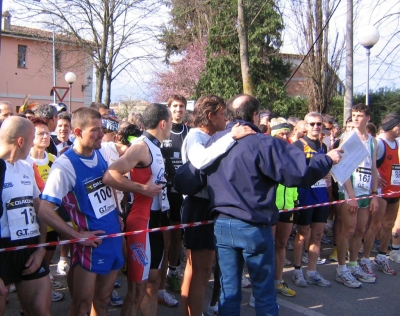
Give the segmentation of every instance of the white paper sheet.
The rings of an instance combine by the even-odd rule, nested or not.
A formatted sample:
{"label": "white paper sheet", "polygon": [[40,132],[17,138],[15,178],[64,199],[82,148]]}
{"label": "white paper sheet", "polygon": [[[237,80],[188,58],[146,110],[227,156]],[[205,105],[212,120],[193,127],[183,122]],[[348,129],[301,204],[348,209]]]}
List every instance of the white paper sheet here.
{"label": "white paper sheet", "polygon": [[355,171],[357,167],[369,154],[363,143],[358,136],[354,130],[347,135],[346,134],[346,139],[340,146],[344,152],[341,159],[338,164],[334,165],[331,170],[332,175],[334,180],[339,183],[340,186],[343,185],[346,180],[350,178],[351,174]]}

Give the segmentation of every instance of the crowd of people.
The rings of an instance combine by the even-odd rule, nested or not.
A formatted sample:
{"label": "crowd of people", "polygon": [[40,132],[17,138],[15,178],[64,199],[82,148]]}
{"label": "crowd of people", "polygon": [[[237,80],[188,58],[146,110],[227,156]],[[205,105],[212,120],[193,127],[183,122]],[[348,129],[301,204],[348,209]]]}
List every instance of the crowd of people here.
{"label": "crowd of people", "polygon": [[[158,303],[174,308],[179,305],[175,295],[181,295],[182,315],[240,315],[241,287],[253,287],[250,302],[257,315],[277,315],[279,307],[276,302],[277,293],[293,298],[300,287],[314,285],[328,287],[332,284],[317,271],[317,266],[327,260],[320,257],[321,242],[330,242],[326,236],[333,237],[334,249],[328,260],[339,262],[334,280],[350,288],[360,288],[363,282],[374,283],[377,277],[373,269],[394,275],[388,260],[400,263],[400,220],[397,216],[400,196],[400,153],[397,139],[400,135],[400,116],[390,113],[384,117],[378,130],[370,121],[369,107],[361,104],[353,105],[351,116],[342,131],[332,116],[311,111],[302,119],[294,117],[284,118],[262,109],[258,99],[248,95],[238,95],[226,101],[215,95],[207,95],[198,99],[192,113],[186,110],[187,101],[182,95],[171,95],[166,104],[150,103],[141,114],[133,113],[121,121],[101,102],[69,113],[55,104],[45,104],[24,113],[16,113],[11,103],[0,100],[0,148],[1,226],[0,249],[67,239],[90,238],[74,244],[61,246],[57,274],[66,275],[72,301],[67,315],[107,315],[108,305],[121,306],[121,315],[156,316]],[[49,268],[56,246],[0,252],[0,315],[5,314],[8,292],[17,291],[22,315],[51,315],[51,302],[61,301],[65,296],[56,290],[62,285],[50,273]],[[368,153],[346,182],[338,185],[329,173],[333,165],[339,163],[344,153],[340,146],[356,133]],[[97,236],[210,220],[214,220],[213,224],[109,238]],[[291,263],[285,258],[287,249],[293,249],[292,282],[283,281],[283,268]],[[206,287],[213,272],[214,278],[212,298],[204,312]],[[329,206],[311,207],[295,212],[286,212],[296,206],[309,206],[337,200],[347,201]],[[127,275],[127,293],[118,293],[120,269]],[[378,254],[371,262],[370,255],[379,240]],[[307,270],[303,272],[302,263],[307,264]]]}

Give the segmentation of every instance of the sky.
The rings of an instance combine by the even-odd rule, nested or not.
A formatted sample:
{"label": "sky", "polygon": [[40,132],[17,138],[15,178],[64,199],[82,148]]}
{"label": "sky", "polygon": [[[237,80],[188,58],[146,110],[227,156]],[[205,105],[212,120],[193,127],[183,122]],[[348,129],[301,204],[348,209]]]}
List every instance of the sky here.
{"label": "sky", "polygon": [[[365,92],[366,78],[366,69],[367,61],[365,48],[358,43],[358,36],[365,25],[377,25],[380,33],[380,41],[371,49],[370,84],[370,90],[376,90],[380,87],[399,88],[400,61],[396,61],[396,54],[388,55],[400,42],[399,35],[392,37],[395,32],[399,30],[397,15],[382,23],[381,18],[398,9],[400,0],[353,0],[357,5],[354,11],[354,92]],[[153,69],[167,69],[162,60],[164,53],[158,43],[149,44],[159,58],[152,61],[152,63],[139,62],[135,64],[135,70],[131,72],[133,79],[123,74],[113,82],[112,95],[112,102],[117,102],[124,99],[146,99],[151,101],[151,95],[149,91],[149,83],[152,77],[151,73]],[[296,53],[292,40],[296,35],[288,4],[288,0],[279,0],[283,6],[284,22],[286,26],[283,36],[283,46],[281,50],[284,53]],[[340,3],[330,22],[330,31],[334,37],[337,31],[340,37],[344,36],[345,32],[347,0],[338,0]],[[159,25],[168,21],[168,9],[164,7],[158,14],[157,18],[150,22]],[[12,8],[18,2],[14,0],[4,0],[3,11]],[[343,58],[342,66],[339,72],[339,77],[345,82],[345,73],[344,68],[345,62]],[[18,24],[18,17],[14,16],[11,23]]]}

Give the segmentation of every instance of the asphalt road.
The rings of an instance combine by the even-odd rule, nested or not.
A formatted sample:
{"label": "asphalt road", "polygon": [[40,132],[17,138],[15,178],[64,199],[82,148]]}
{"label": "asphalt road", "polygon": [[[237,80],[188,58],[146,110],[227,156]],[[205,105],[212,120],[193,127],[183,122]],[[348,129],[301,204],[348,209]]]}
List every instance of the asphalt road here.
{"label": "asphalt road", "polygon": [[[280,315],[295,316],[299,315],[320,316],[324,315],[337,316],[355,315],[394,316],[400,315],[400,302],[399,298],[400,288],[400,264],[391,263],[392,268],[397,271],[397,276],[386,275],[376,270],[377,278],[376,284],[363,284],[362,288],[358,289],[350,289],[334,281],[336,264],[328,262],[324,265],[318,266],[318,270],[324,277],[332,282],[332,287],[328,288],[321,287],[314,285],[310,285],[306,288],[297,288],[291,280],[292,268],[285,269],[284,276],[285,281],[294,289],[297,291],[297,296],[289,298],[278,294],[278,303],[280,306]],[[65,295],[64,300],[52,304],[52,314],[56,316],[66,315],[70,303],[70,299],[67,288],[60,289]],[[241,315],[255,315],[254,309],[248,305],[251,289],[243,289],[242,294]],[[19,316],[19,307],[16,293],[10,293],[9,298],[9,303],[5,315],[10,316]],[[177,316],[182,314],[180,307],[171,308],[159,304],[158,315],[167,316]],[[66,278],[55,273],[56,265],[52,265],[51,269],[56,280],[60,281],[66,286]],[[126,284],[125,277],[121,274],[119,278],[123,286],[117,290],[123,297],[126,290]],[[324,249],[320,257],[328,258],[331,252],[332,246],[328,246],[324,245]],[[109,311],[109,316],[115,316],[120,314],[120,308],[110,306]],[[213,280],[210,280],[207,292],[206,304],[208,304],[211,296]],[[287,251],[287,258],[292,261],[292,251]],[[180,301],[179,294],[176,298]],[[54,262],[59,261],[56,257]],[[205,312],[207,305],[204,306]]]}

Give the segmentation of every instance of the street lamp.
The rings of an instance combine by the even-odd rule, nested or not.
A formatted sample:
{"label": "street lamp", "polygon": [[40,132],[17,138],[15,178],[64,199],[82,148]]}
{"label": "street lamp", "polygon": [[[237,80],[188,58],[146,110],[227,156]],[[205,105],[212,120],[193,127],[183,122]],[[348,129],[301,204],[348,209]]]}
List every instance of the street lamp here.
{"label": "street lamp", "polygon": [[72,85],[76,80],[76,76],[73,72],[69,72],[65,74],[65,80],[69,85],[69,109],[70,113],[72,112],[71,103],[71,95]]}
{"label": "street lamp", "polygon": [[379,40],[380,36],[379,32],[377,28],[371,25],[368,25],[362,29],[362,31],[359,35],[359,41],[362,46],[366,49],[367,61],[367,70],[366,91],[366,104],[368,107],[369,103],[369,82],[370,54],[370,50]]}

